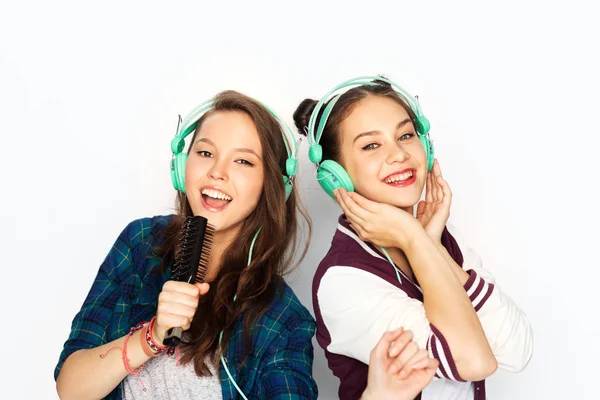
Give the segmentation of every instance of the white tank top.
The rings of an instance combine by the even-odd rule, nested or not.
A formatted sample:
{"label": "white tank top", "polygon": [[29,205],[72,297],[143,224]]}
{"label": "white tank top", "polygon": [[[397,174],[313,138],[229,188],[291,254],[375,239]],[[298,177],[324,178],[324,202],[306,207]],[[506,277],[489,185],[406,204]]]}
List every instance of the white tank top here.
{"label": "white tank top", "polygon": [[[122,381],[122,396],[124,400],[153,399],[166,399],[189,400],[202,398],[204,400],[223,400],[219,375],[213,364],[207,361],[212,376],[206,377],[200,377],[196,375],[193,362],[184,365],[180,364],[176,367],[176,356],[164,353],[147,361],[141,372],[137,375],[129,375]],[[148,391],[143,391],[144,386]]]}

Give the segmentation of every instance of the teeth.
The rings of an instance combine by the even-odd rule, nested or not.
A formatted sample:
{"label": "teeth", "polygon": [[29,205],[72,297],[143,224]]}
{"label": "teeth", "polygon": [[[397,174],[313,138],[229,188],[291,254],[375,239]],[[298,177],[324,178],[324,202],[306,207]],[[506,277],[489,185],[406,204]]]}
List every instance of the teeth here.
{"label": "teeth", "polygon": [[211,189],[203,189],[201,193],[208,196],[212,198],[230,201],[232,200],[232,198],[225,194],[219,191]]}
{"label": "teeth", "polygon": [[413,171],[409,171],[407,172],[402,174],[394,175],[385,180],[386,183],[393,183],[395,182],[407,180],[413,177]]}

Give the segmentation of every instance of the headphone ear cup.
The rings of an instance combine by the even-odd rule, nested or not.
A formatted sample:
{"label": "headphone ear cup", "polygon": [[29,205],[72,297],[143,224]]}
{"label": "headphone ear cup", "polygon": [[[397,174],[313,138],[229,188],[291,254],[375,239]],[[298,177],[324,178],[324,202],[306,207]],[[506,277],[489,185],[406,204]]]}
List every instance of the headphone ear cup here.
{"label": "headphone ear cup", "polygon": [[175,155],[171,163],[171,176],[173,185],[175,189],[185,194],[185,169],[188,155],[185,153],[180,153]]}
{"label": "headphone ear cup", "polygon": [[427,170],[429,171],[433,168],[434,162],[434,151],[433,144],[427,135],[423,135],[419,134],[419,138],[422,145],[425,151],[427,160]]}
{"label": "headphone ear cup", "polygon": [[329,196],[335,199],[333,192],[335,189],[342,188],[349,192],[354,192],[354,186],[350,177],[343,167],[335,161],[329,160],[324,160],[319,166],[317,173],[317,179],[321,186]]}

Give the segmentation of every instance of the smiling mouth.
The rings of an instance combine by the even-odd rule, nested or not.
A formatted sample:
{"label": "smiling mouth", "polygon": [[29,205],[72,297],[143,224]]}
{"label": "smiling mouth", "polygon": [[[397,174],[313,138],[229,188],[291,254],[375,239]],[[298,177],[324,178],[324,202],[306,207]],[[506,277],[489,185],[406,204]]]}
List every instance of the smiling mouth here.
{"label": "smiling mouth", "polygon": [[405,171],[401,172],[390,175],[382,180],[382,182],[388,185],[396,187],[404,187],[408,186],[412,184],[416,181],[416,170],[412,169]]}
{"label": "smiling mouth", "polygon": [[210,211],[220,211],[224,209],[232,200],[232,198],[226,194],[218,190],[205,188],[201,192],[201,196],[203,204],[206,209]]}

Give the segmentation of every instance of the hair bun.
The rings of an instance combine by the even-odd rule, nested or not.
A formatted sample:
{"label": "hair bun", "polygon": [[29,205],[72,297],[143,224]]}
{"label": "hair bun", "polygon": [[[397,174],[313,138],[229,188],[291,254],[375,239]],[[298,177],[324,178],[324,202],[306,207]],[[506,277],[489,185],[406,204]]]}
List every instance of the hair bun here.
{"label": "hair bun", "polygon": [[307,136],[307,129],[311,115],[317,103],[317,100],[307,98],[302,101],[298,106],[293,115],[294,123],[298,130],[301,135]]}
{"label": "hair bun", "polygon": [[[372,82],[378,85],[383,86],[387,88],[392,88],[392,86],[388,81],[389,79],[383,74],[378,74],[377,77],[377,79],[373,80]],[[383,79],[380,79],[378,78],[382,78]],[[384,81],[385,80],[381,80],[384,79],[386,80]]]}

